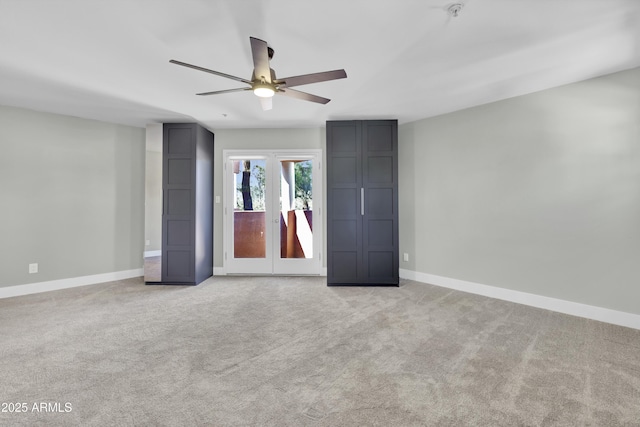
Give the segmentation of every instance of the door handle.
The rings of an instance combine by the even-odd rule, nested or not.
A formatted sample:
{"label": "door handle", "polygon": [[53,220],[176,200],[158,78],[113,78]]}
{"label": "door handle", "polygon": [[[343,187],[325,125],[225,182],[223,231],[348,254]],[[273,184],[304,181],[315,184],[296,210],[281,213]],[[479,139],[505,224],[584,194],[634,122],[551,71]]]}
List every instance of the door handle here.
{"label": "door handle", "polygon": [[361,215],[363,216],[365,215],[364,198],[364,188],[361,188]]}

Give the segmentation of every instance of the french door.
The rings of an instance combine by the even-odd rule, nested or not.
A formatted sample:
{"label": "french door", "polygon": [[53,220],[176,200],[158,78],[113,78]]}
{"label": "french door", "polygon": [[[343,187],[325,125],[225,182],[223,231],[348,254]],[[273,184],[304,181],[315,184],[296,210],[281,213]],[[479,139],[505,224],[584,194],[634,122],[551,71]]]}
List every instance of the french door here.
{"label": "french door", "polygon": [[224,150],[224,259],[225,272],[229,274],[320,274],[321,266],[322,232],[321,204],[322,200],[321,150],[286,151],[282,150],[263,151],[249,150]]}

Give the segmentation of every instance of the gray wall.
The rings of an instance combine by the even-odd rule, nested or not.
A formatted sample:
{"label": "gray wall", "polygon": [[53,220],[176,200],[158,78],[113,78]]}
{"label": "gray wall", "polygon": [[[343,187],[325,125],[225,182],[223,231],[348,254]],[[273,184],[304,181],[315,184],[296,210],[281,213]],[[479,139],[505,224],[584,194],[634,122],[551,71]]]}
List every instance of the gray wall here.
{"label": "gray wall", "polygon": [[[69,278],[141,268],[143,250],[145,133],[143,129],[9,107],[0,106],[0,268],[0,287]],[[40,272],[36,274],[28,274],[28,263],[38,263]]]}
{"label": "gray wall", "polygon": [[640,68],[403,125],[400,129],[400,252],[410,253],[410,262],[401,262],[401,268],[623,311],[640,314],[640,134]]}
{"label": "gray wall", "polygon": [[[212,130],[214,134],[214,193],[222,199],[223,195],[223,150],[232,149],[321,149],[325,149],[325,128],[315,128],[313,129],[234,129]],[[223,267],[223,218],[222,203],[214,205],[214,267]],[[322,256],[324,261],[326,251],[325,249]],[[326,199],[325,193],[322,200]],[[322,223],[326,225],[326,220]]]}

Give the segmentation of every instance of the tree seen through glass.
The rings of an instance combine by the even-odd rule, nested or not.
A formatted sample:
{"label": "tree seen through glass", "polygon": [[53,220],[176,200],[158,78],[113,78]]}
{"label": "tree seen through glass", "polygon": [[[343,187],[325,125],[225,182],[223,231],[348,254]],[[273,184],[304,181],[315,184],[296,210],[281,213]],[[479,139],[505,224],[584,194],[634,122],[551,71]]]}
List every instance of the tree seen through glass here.
{"label": "tree seen through glass", "polygon": [[[312,161],[308,160],[294,163],[295,185],[295,199],[293,208],[299,210],[312,210]],[[252,206],[252,210],[265,211],[265,198],[266,172],[263,160],[252,160],[253,165],[250,168],[250,175],[249,186]],[[235,209],[240,210],[246,210],[242,192],[242,173],[239,173],[236,182],[236,200]]]}

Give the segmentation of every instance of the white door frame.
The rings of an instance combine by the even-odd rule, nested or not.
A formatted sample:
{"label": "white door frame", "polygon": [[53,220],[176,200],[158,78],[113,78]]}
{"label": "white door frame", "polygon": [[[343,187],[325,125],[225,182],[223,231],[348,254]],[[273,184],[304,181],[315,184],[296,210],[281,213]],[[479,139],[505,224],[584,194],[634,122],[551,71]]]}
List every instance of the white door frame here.
{"label": "white door frame", "polygon": [[[322,150],[317,149],[277,150],[253,150],[249,149],[235,150],[224,149],[223,154],[223,246],[224,250],[223,267],[225,274],[286,275],[321,275],[321,256],[323,245],[323,226],[322,197],[323,193]],[[279,171],[279,161],[288,159],[295,160],[308,159],[313,160],[313,190],[313,258],[280,258]],[[247,258],[237,259],[233,258],[234,250],[234,193],[231,184],[233,177],[233,171],[230,164],[232,160],[241,160],[264,159],[266,164],[265,189],[266,255],[264,259]],[[278,181],[274,181],[277,173]]]}

